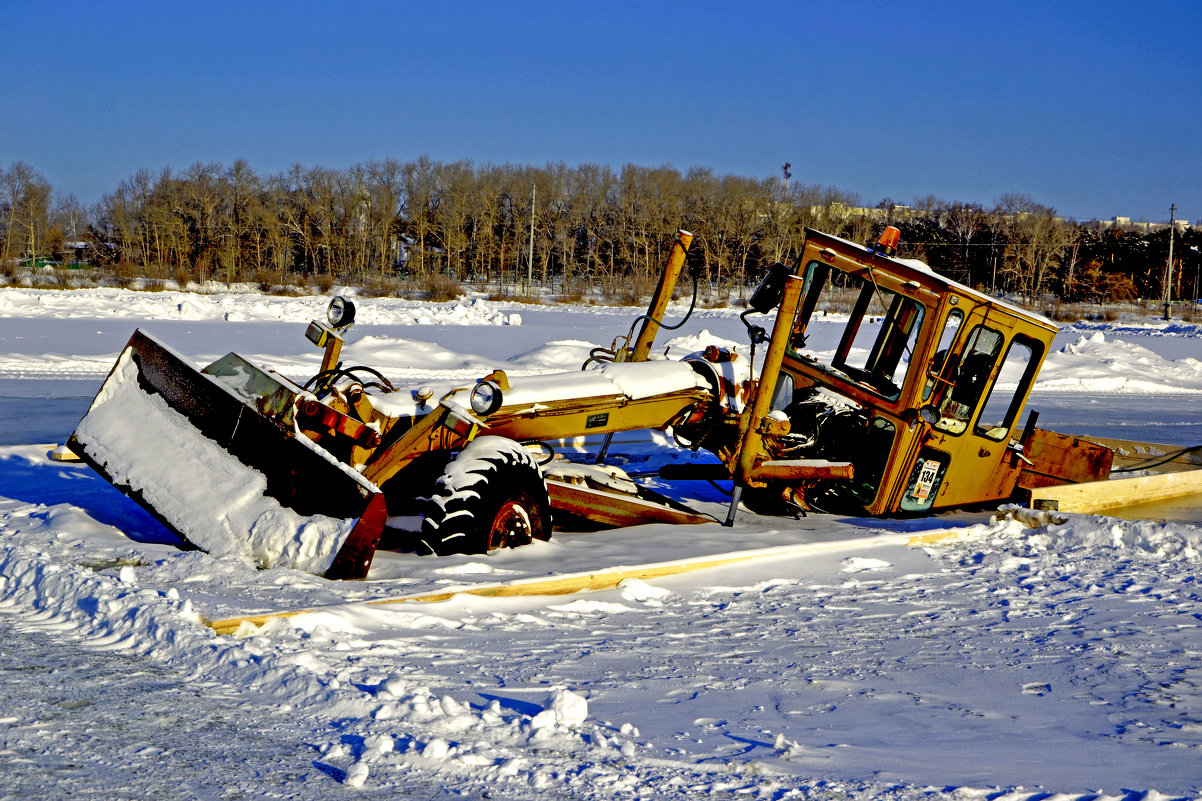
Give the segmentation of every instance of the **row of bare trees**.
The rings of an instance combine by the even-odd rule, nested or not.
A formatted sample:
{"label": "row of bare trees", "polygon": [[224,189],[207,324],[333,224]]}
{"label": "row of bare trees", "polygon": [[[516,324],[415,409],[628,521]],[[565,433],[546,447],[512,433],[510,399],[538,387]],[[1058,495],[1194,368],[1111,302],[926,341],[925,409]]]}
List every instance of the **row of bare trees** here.
{"label": "row of bare trees", "polygon": [[785,257],[806,225],[831,226],[824,212],[850,198],[818,187],[794,186],[787,194],[780,182],[714,175],[712,171],[628,166],[618,172],[606,166],[553,164],[545,167],[475,165],[467,161],[444,163],[424,158],[409,162],[372,161],[343,170],[295,167],[284,173],[261,177],[243,160],[230,165],[196,164],[183,173],[140,171],[101,201],[92,227],[97,238],[115,245],[110,258],[135,264],[144,271],[192,269],[202,278],[214,275],[228,281],[244,279],[262,270],[337,275],[344,280],[361,282],[399,272],[415,276],[442,272],[460,278],[499,282],[601,280],[654,274],[667,256],[673,231],[684,226],[695,233],[695,256],[709,282],[724,285],[743,284],[765,261]]}
{"label": "row of bare trees", "polygon": [[943,203],[932,198],[917,201],[897,224],[912,253],[928,262],[936,271],[973,286],[1035,299],[1051,294],[1070,301],[1123,301],[1163,297],[1170,235],[1175,242],[1172,298],[1197,300],[1202,266],[1202,229],[1197,226],[1170,230],[1168,226],[1121,226],[1066,221],[1025,195],[1006,194],[990,210],[977,205]]}
{"label": "row of bare trees", "polygon": [[[1048,292],[1093,299],[1157,294],[1169,233],[1141,234],[1067,222],[1025,195],[1004,195],[992,208],[925,198],[903,207],[886,200],[873,209],[860,208],[854,195],[825,187],[665,167],[548,164],[542,167],[441,162],[424,157],[411,161],[371,161],[340,170],[297,166],[279,174],[261,175],[242,159],[228,165],[198,163],[181,172],[140,170],[87,210],[71,196],[56,198],[48,182],[26,163],[0,164],[0,264],[10,271],[17,258],[66,253],[74,242],[88,265],[110,269],[116,276],[286,283],[302,276],[327,276],[349,284],[437,275],[514,287],[529,280],[542,285],[640,284],[654,276],[666,258],[676,228],[686,228],[696,235],[690,258],[705,284],[720,292],[748,285],[771,263],[792,258],[808,226],[867,242],[887,223],[901,226],[907,254],[923,258],[939,271],[968,284],[1035,297]],[[1177,280],[1198,283],[1197,249],[1185,244]]]}

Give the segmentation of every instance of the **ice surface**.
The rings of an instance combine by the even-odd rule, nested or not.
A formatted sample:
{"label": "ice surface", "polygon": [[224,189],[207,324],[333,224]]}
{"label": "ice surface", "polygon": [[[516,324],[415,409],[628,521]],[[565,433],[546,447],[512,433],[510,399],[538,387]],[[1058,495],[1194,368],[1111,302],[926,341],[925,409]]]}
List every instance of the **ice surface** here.
{"label": "ice surface", "polygon": [[[737,527],[691,526],[687,537],[658,525],[598,534],[562,534],[528,549],[419,563],[417,556],[380,554],[377,580],[337,584],[289,568],[256,569],[253,554],[227,559],[175,549],[146,515],[83,466],[49,461],[50,443],[0,447],[0,768],[11,793],[51,797],[88,792],[117,798],[178,794],[316,799],[352,792],[358,797],[631,798],[784,798],[992,799],[1195,798],[1202,794],[1202,603],[1197,587],[1202,535],[1194,524],[1091,517],[970,519],[958,538],[917,549],[886,538],[858,547],[836,544],[851,529],[868,536],[903,532],[923,521],[740,518]],[[1118,431],[1137,427],[1192,441],[1199,427],[1198,327],[1129,321],[1075,326],[1059,339],[1037,397],[1063,400],[1051,410],[1064,422]],[[365,364],[383,362],[406,381],[461,380],[500,367],[518,376],[579,368],[581,351],[612,341],[614,316],[581,309],[521,309],[522,325],[500,329],[484,320],[417,337],[382,324],[366,343]],[[142,300],[76,292],[18,296],[3,289],[0,361],[29,386],[3,408],[26,421],[38,418],[45,380],[85,374],[97,385],[117,354],[98,356],[80,323],[128,307],[133,330]],[[368,606],[366,600],[599,564],[625,563],[755,542],[778,544],[826,536],[830,549],[664,578],[627,580],[613,590],[570,596],[453,599],[426,605]],[[266,319],[291,307],[242,297],[193,301],[186,313],[217,315],[248,343],[236,349],[305,371],[317,361],[294,337],[266,338]],[[614,454],[629,466],[690,457],[666,438],[615,442]],[[199,621],[271,609],[316,610],[219,637]],[[703,310],[715,339],[740,340],[737,311]],[[145,408],[148,442],[171,435],[159,411]],[[698,487],[691,500],[720,508],[718,491]],[[681,333],[673,353],[700,349],[697,335]],[[295,307],[304,320],[314,316],[311,299]],[[20,315],[39,332],[21,339]],[[171,471],[170,446],[155,469]],[[240,749],[239,730],[258,735]],[[255,518],[253,501],[238,526]]]}

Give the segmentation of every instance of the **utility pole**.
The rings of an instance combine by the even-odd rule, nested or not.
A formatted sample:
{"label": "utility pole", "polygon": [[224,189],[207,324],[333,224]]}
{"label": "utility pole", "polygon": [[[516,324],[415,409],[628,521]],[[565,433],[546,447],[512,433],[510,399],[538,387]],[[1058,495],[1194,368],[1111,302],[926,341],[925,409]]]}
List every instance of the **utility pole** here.
{"label": "utility pole", "polygon": [[532,183],[531,217],[529,238],[528,261],[527,292],[532,284],[534,241],[535,200],[536,196],[536,185]]}
{"label": "utility pole", "polygon": [[1199,285],[1200,273],[1202,273],[1202,269],[1195,269],[1195,279],[1193,293],[1190,299],[1190,304],[1191,308],[1198,309],[1197,305],[1199,298]]}
{"label": "utility pole", "polygon": [[1163,319],[1167,321],[1171,319],[1170,309],[1172,292],[1173,248],[1173,243],[1175,232],[1175,204],[1171,204],[1168,257],[1165,275],[1164,314]]}

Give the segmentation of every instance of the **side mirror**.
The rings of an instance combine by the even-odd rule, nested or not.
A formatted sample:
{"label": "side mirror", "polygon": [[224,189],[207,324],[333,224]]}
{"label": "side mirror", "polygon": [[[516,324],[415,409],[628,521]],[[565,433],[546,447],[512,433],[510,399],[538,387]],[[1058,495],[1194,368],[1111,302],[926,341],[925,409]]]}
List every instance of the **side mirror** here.
{"label": "side mirror", "polygon": [[770,267],[768,272],[750,298],[749,305],[753,310],[761,314],[766,314],[778,306],[784,294],[784,288],[791,271],[784,263],[777,262]]}

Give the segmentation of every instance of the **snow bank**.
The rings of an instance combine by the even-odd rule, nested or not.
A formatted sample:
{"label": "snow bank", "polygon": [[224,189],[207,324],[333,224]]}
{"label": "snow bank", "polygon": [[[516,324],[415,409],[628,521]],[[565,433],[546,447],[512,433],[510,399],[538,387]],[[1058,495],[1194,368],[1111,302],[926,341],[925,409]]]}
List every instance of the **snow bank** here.
{"label": "snow bank", "polygon": [[[125,651],[174,665],[208,687],[227,686],[285,711],[311,729],[318,762],[349,787],[416,770],[431,771],[464,785],[550,788],[622,780],[627,760],[635,754],[634,729],[627,726],[626,734],[589,720],[588,698],[563,686],[550,689],[538,703],[515,703],[500,695],[470,691],[435,693],[417,672],[393,670],[367,682],[346,659],[346,636],[319,614],[274,623],[261,631],[248,627],[241,637],[220,637],[204,625],[187,597],[198,574],[175,563],[213,560],[204,554],[171,552],[152,562],[138,556],[86,567],[62,563],[62,555],[40,552],[57,549],[69,521],[78,517],[69,505],[32,509],[0,498],[0,606],[38,616],[42,622],[84,640],[86,647]],[[586,776],[565,774],[555,762],[567,753],[593,766]],[[270,571],[244,577],[269,585],[286,577],[286,572]],[[75,537],[96,536],[97,524],[76,519]],[[152,736],[131,719],[127,724],[132,736]],[[172,573],[186,577],[163,589],[160,580]],[[404,626],[405,615],[391,619]]]}
{"label": "snow bank", "polygon": [[596,345],[580,340],[556,340],[529,351],[511,357],[508,361],[512,364],[528,369],[539,370],[563,370],[576,369],[583,365]]}
{"label": "snow bank", "polygon": [[1147,520],[1127,520],[1104,516],[1065,514],[1054,512],[1037,512],[1021,507],[1005,507],[1000,521],[986,531],[982,541],[1004,549],[1009,554],[1021,559],[1042,558],[1062,558],[1073,553],[1087,552],[1094,557],[1107,553],[1114,559],[1136,559],[1179,563],[1185,570],[1193,570],[1202,563],[1202,527],[1183,523],[1169,523]]}
{"label": "snow bank", "polygon": [[1037,385],[1039,392],[1075,392],[1141,394],[1175,394],[1202,393],[1202,361],[1189,357],[1173,360],[1164,358],[1151,350],[1133,342],[1118,340],[1100,330],[1087,336],[1083,335],[1049,356],[1042,369]]}
{"label": "snow bank", "polygon": [[[175,664],[193,675],[265,692],[282,702],[324,706],[366,712],[367,704],[361,699],[331,693],[327,682],[295,661],[263,647],[268,643],[217,637],[203,622],[179,586],[144,586],[139,579],[148,563],[139,557],[77,565],[43,552],[54,548],[50,543],[63,538],[62,515],[71,517],[74,510],[66,505],[31,509],[14,508],[11,502],[0,505],[0,529],[6,534],[0,548],[0,598],[7,607],[31,611],[84,639],[90,647],[124,650]],[[190,554],[176,553],[172,558],[188,559]],[[91,536],[96,536],[96,523],[90,522]]]}
{"label": "snow bank", "polygon": [[[286,297],[225,290],[215,294],[174,291],[146,292],[118,289],[41,290],[8,287],[0,291],[0,316],[29,318],[79,318],[149,320],[225,321],[236,322],[323,319],[328,299],[322,296]],[[390,298],[370,298],[357,303],[357,321],[369,324],[407,325],[521,325],[521,316],[482,298],[474,298],[438,303]]]}
{"label": "snow bank", "polygon": [[[719,571],[651,581],[626,580],[614,591],[563,598],[456,598],[440,603],[383,607],[344,603],[407,586],[402,581],[335,584],[287,569],[260,570],[204,554],[133,542],[69,503],[44,506],[0,497],[0,607],[51,622],[90,645],[139,654],[205,681],[206,695],[282,708],[299,741],[314,750],[296,769],[322,779],[387,794],[421,781],[524,800],[546,797],[633,798],[653,787],[657,797],[805,798],[812,792],[904,801],[967,798],[1090,798],[1123,790],[1178,797],[1197,787],[1196,748],[1202,748],[1197,631],[1198,528],[1087,517],[1020,516],[965,528],[959,538],[924,551],[890,546],[751,563]],[[342,599],[342,604],[219,637],[198,622],[197,608],[310,608]],[[437,562],[432,581],[459,582],[466,575],[500,575],[522,563],[522,551]],[[575,545],[614,549],[612,534],[580,535]],[[5,488],[23,496],[45,482],[32,475]],[[129,721],[129,736],[154,741],[149,722]],[[662,530],[644,526],[641,539],[657,541]],[[78,469],[41,465],[42,474]]]}

